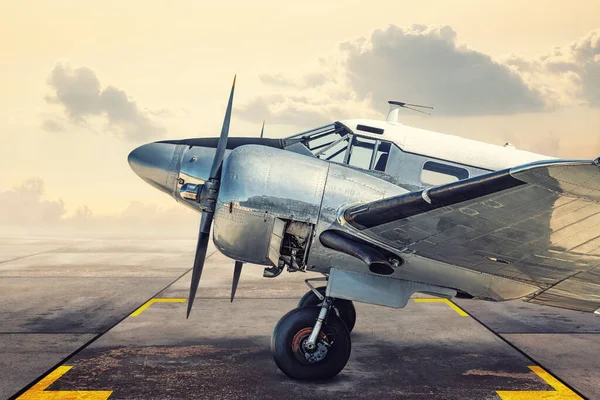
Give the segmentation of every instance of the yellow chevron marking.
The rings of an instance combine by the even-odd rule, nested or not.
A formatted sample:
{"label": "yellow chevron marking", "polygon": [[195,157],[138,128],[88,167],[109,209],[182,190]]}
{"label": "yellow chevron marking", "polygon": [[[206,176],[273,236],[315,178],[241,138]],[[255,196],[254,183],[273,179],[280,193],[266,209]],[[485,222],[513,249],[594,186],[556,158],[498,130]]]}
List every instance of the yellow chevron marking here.
{"label": "yellow chevron marking", "polygon": [[502,400],[581,400],[583,399],[539,366],[530,366],[528,367],[554,389],[553,391],[498,391],[496,392]]}
{"label": "yellow chevron marking", "polygon": [[111,395],[113,391],[46,391],[45,389],[57,380],[72,368],[72,366],[60,366],[45,377],[17,399],[18,400],[107,400]]}
{"label": "yellow chevron marking", "polygon": [[144,311],[151,305],[158,302],[163,303],[182,303],[187,301],[187,299],[185,298],[154,298],[152,299],[151,299],[136,310],[129,316],[133,316],[132,317],[138,316]]}
{"label": "yellow chevron marking", "polygon": [[435,298],[415,298],[414,301],[417,302],[421,303],[426,302],[430,302],[445,303],[461,316],[465,317],[469,315],[463,310],[454,303],[447,299]]}

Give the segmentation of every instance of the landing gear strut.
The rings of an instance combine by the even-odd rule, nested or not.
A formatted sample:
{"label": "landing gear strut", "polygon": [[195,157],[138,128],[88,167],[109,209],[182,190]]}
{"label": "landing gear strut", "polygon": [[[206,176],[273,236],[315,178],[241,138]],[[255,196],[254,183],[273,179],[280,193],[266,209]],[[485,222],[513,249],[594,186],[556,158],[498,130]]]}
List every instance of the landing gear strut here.
{"label": "landing gear strut", "polygon": [[[335,300],[332,306],[334,311],[343,321],[346,325],[349,332],[352,332],[356,322],[356,313],[352,300],[336,299]],[[326,291],[326,286],[320,286],[322,287],[313,288],[301,298],[298,304],[299,308],[304,306],[315,305],[321,306],[324,302]]]}
{"label": "landing gear strut", "polygon": [[344,321],[334,312],[329,312],[333,307],[334,298],[325,297],[321,306],[310,305],[294,309],[286,314],[278,323],[274,330],[271,341],[271,348],[275,362],[282,372],[293,379],[306,380],[319,380],[330,379],[339,373],[345,366],[349,358],[351,350],[351,344],[350,333]]}

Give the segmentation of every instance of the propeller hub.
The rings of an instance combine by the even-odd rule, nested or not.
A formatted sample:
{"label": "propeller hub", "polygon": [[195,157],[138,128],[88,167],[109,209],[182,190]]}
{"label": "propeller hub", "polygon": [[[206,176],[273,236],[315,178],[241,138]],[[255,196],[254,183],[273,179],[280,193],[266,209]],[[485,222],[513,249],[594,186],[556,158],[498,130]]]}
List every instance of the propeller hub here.
{"label": "propeller hub", "polygon": [[211,178],[203,184],[199,196],[197,200],[200,205],[201,209],[205,212],[213,213],[215,210],[215,206],[218,196],[219,183],[220,183],[218,179],[213,179]]}
{"label": "propeller hub", "polygon": [[218,196],[219,180],[215,179],[210,179],[203,184],[198,184],[186,183],[180,187],[180,197],[188,201],[198,203],[202,212],[207,212],[211,213],[215,211],[215,207]]}

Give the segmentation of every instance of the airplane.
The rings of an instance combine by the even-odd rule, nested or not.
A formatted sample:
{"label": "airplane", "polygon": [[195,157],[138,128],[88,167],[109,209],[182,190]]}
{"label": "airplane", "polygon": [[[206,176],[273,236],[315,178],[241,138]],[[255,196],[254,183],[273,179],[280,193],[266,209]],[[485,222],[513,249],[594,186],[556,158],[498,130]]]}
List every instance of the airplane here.
{"label": "airplane", "polygon": [[391,100],[387,120],[347,119],[281,139],[258,137],[228,137],[235,85],[234,77],[220,137],[160,141],[142,145],[131,152],[127,159],[134,172],[149,184],[202,215],[192,273],[187,312],[189,318],[203,268],[212,225],[213,241],[219,251],[235,261],[231,297],[233,301],[244,263],[264,265],[264,277],[274,278],[282,272],[319,272],[322,276],[305,280],[310,289],[300,300],[298,307],[280,318],[271,337],[271,349],[278,368],[292,379],[323,380],[336,376],[346,366],[351,350],[351,332],[357,319],[353,301],[403,309],[414,292],[424,293],[449,299],[454,297],[493,301],[518,300],[575,310],[600,313],[600,157],[593,160],[563,160],[517,149],[508,143],[500,146],[411,127],[397,121],[400,108],[424,107]]}

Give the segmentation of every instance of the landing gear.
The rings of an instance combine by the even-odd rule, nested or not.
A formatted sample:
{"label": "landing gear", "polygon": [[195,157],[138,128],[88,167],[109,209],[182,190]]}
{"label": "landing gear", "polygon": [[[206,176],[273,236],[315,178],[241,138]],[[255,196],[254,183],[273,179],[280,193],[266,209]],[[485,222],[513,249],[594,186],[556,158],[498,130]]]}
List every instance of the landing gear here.
{"label": "landing gear", "polygon": [[[336,299],[333,305],[333,309],[338,316],[343,320],[347,327],[349,332],[352,332],[356,322],[356,312],[352,302],[353,301],[341,299]],[[306,293],[300,300],[297,307],[312,306],[317,305],[322,306],[325,297],[326,289],[325,285],[314,289],[322,296],[318,297],[316,293],[312,290]]]}
{"label": "landing gear", "polygon": [[351,344],[350,333],[345,323],[335,312],[329,312],[333,306],[333,298],[325,298],[321,307],[312,305],[294,309],[285,315],[278,323],[274,330],[271,341],[271,349],[275,361],[280,370],[293,379],[306,380],[323,380],[332,378],[344,368],[349,358],[351,350]]}

